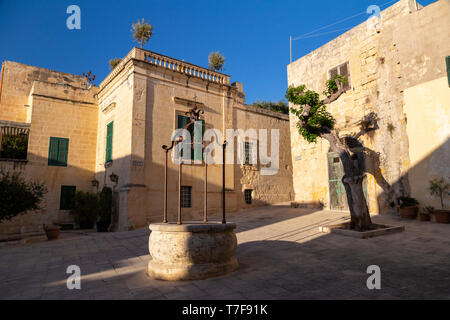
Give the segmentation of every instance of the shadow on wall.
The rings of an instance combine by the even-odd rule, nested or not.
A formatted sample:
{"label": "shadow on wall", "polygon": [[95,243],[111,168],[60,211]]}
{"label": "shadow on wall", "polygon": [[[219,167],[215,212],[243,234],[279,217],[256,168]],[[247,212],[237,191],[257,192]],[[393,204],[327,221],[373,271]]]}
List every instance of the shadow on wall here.
{"label": "shadow on wall", "polygon": [[70,164],[70,153],[69,156],[69,163],[67,167],[57,166],[49,166],[47,158],[28,153],[26,161],[18,161],[0,160],[0,169],[7,171],[21,172],[24,179],[28,181],[36,181],[43,182],[49,191],[44,197],[40,205],[41,209],[30,212],[23,213],[8,221],[4,221],[0,223],[0,239],[7,238],[11,235],[26,235],[41,234],[43,231],[43,224],[50,225],[53,223],[62,224],[69,224],[74,222],[73,217],[68,210],[60,210],[61,190],[61,186],[75,186],[77,190],[93,192],[96,191],[91,182],[94,178],[93,171]]}
{"label": "shadow on wall", "polygon": [[[397,204],[397,198],[401,196],[411,196],[418,199],[422,206],[433,206],[440,209],[439,199],[430,197],[428,188],[430,180],[437,178],[444,177],[450,180],[450,150],[449,139],[419,161],[411,166],[408,171],[393,183],[389,183],[383,175],[381,161],[381,154],[364,146],[359,140],[349,137],[351,139],[345,143],[357,143],[361,147],[353,150],[354,154],[351,158],[358,162],[358,166],[362,172],[371,174],[382,191],[376,198],[379,210],[379,213],[392,213]],[[403,164],[407,159],[398,159]],[[373,134],[374,130],[368,133],[368,135]],[[416,144],[415,149],[421,150]],[[418,155],[411,155],[411,148],[409,157]],[[411,162],[415,162],[415,159],[410,159]]]}
{"label": "shadow on wall", "polygon": [[[394,210],[391,204],[396,201],[397,197],[402,196],[410,196],[416,198],[420,203],[420,207],[432,206],[437,209],[440,208],[440,202],[438,198],[431,197],[428,190],[430,180],[442,177],[450,180],[450,139],[441,145],[431,153],[411,167],[407,172],[391,185],[384,181],[383,184],[383,191],[378,197],[378,201],[380,208],[380,212],[391,212]],[[443,199],[447,198],[445,202],[448,208],[449,203],[447,194]]]}
{"label": "shadow on wall", "polygon": [[[28,153],[28,162],[0,161],[0,168],[13,171],[21,171],[25,180],[37,180],[45,183],[48,190],[41,205],[42,209],[21,214],[9,221],[0,222],[0,239],[15,236],[23,237],[43,233],[42,225],[59,224],[74,224],[74,219],[69,210],[60,210],[61,186],[75,186],[77,190],[92,192],[100,191],[106,184],[118,193],[118,210],[115,218],[118,226],[125,226],[125,230],[144,227],[153,222],[162,222],[163,218],[164,183],[164,166],[153,162],[147,166],[141,166],[144,160],[129,156],[113,160],[110,166],[101,171],[94,174],[94,170],[83,168],[72,164],[70,150],[67,167],[48,166],[48,159]],[[192,199],[190,208],[183,208],[183,220],[202,220],[203,216],[204,184],[203,174],[204,166],[193,166],[183,165],[184,172],[182,186],[192,186]],[[222,213],[222,179],[212,179],[211,170],[221,171],[221,165],[209,167],[208,192],[208,214],[212,215]],[[168,177],[168,213],[170,221],[176,221],[177,217],[178,193],[178,168],[169,158]],[[227,212],[259,206],[265,206],[271,204],[254,197],[251,205],[245,204],[245,194],[237,189],[241,186],[236,185],[236,190],[226,190]],[[117,186],[110,178],[111,173],[118,176]],[[200,170],[200,175],[188,174],[196,169]],[[92,184],[94,179],[99,182],[98,188]],[[228,173],[231,167],[227,167]]]}
{"label": "shadow on wall", "polygon": [[[129,228],[134,229],[144,227],[151,223],[163,221],[165,168],[163,164],[155,162],[159,161],[163,162],[162,158],[157,158],[150,165],[148,159],[145,166],[135,166],[140,160],[133,156],[131,163],[128,158],[114,160],[113,166],[106,171],[106,176],[113,172],[119,175],[119,183],[117,189],[120,194],[121,211],[126,208],[127,214],[122,211],[122,220],[126,217]],[[204,165],[183,165],[181,186],[190,187],[186,193],[190,194],[188,206],[182,208],[182,221],[203,220],[204,200]],[[234,189],[226,189],[226,212],[228,213],[251,208],[265,206],[272,204],[264,199],[265,194],[259,194],[254,190],[251,204],[245,203],[245,194],[236,176],[234,176]],[[208,170],[208,192],[207,203],[208,217],[222,214],[222,165],[209,165]],[[169,154],[167,174],[168,188],[167,202],[169,222],[177,222],[178,200],[178,166],[172,162]],[[129,162],[131,167],[131,177],[134,177],[132,181],[124,181],[120,177],[120,171],[115,166],[119,166],[120,161]],[[225,174],[230,180],[232,166],[227,165]],[[287,202],[290,195],[277,194],[280,203],[285,197]],[[97,173],[98,180],[105,181],[105,172]],[[164,154],[161,148],[161,157]]]}

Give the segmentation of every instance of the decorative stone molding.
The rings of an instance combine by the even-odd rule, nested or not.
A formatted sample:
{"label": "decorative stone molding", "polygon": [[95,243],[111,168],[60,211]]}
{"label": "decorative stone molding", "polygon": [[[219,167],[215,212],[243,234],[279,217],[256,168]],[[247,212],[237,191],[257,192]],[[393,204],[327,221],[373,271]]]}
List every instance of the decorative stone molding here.
{"label": "decorative stone molding", "polygon": [[205,105],[203,103],[192,100],[182,98],[178,97],[173,97],[174,102],[177,104],[183,105],[187,107],[191,108],[195,106],[200,109],[203,110],[205,109]]}

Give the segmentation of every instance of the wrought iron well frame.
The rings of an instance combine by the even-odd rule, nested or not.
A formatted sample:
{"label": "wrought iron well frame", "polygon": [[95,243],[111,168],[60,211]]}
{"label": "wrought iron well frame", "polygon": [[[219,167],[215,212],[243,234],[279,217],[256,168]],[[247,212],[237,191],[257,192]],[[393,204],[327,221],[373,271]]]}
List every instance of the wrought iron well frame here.
{"label": "wrought iron well frame", "polygon": [[[161,146],[165,153],[165,162],[164,195],[164,206],[163,223],[168,223],[168,210],[167,206],[168,188],[168,153],[177,145],[183,141],[183,137],[179,137],[175,140],[172,140],[170,147],[166,145]],[[226,224],[226,214],[225,212],[226,206],[225,171],[225,156],[227,143],[225,140],[222,145],[222,218],[222,224]],[[181,191],[182,179],[182,169],[183,165],[182,150],[180,153],[180,160],[178,166],[178,196],[177,219],[177,225],[182,225]],[[207,173],[208,165],[206,159],[204,159],[204,188],[203,223],[208,223],[207,204],[207,196],[208,188]],[[204,111],[195,107],[187,112],[185,113],[190,115],[190,122],[184,126],[182,130],[186,130],[191,126],[196,124],[194,123],[200,119],[200,113],[204,114]],[[202,144],[202,153],[204,152],[205,148],[203,141]],[[191,139],[191,144],[193,143]]]}

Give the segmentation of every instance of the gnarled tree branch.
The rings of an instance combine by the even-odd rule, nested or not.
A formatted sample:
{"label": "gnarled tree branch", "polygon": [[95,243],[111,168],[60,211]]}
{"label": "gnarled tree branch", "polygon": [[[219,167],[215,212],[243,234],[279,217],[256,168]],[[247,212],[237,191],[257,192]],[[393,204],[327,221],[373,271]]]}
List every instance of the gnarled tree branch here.
{"label": "gnarled tree branch", "polygon": [[325,104],[329,104],[337,100],[346,90],[343,88],[341,88],[336,91],[336,92],[331,94],[330,96],[323,100],[322,99],[322,104],[327,105]]}

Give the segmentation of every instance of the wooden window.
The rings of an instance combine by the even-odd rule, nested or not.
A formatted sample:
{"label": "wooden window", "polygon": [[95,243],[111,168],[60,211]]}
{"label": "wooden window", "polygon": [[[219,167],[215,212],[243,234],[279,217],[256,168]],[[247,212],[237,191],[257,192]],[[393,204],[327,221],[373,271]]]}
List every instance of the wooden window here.
{"label": "wooden window", "polygon": [[113,136],[113,132],[114,122],[110,122],[107,126],[106,148],[105,161],[107,163],[112,161]]}
{"label": "wooden window", "polygon": [[[191,136],[191,155],[190,159],[188,159],[183,155],[184,160],[203,160],[203,151],[202,147],[203,137],[205,130],[205,120],[199,120],[202,124],[202,126],[191,125],[187,130],[188,130]],[[190,118],[182,115],[177,115],[177,129],[182,129],[190,122]],[[189,143],[186,140],[183,144],[184,145]]]}
{"label": "wooden window", "polygon": [[60,138],[50,137],[49,149],[48,164],[50,166],[60,166],[67,167],[68,155],[69,143],[69,139],[64,138]]}
{"label": "wooden window", "polygon": [[61,186],[60,208],[60,210],[71,210],[73,207],[74,199],[76,190],[76,186]]}
{"label": "wooden window", "polygon": [[252,204],[252,191],[254,191],[250,189],[246,189],[244,193],[245,199],[246,204]]}
{"label": "wooden window", "polygon": [[251,142],[245,141],[244,144],[244,164],[247,165],[251,165],[254,163],[251,163],[252,159],[252,153],[253,143]]}
{"label": "wooden window", "polygon": [[340,75],[346,79],[347,79],[347,83],[344,87],[345,90],[347,90],[351,89],[351,80],[350,73],[349,62],[347,62],[334,68],[329,71],[329,79],[330,79],[337,75]]}
{"label": "wooden window", "polygon": [[181,208],[191,208],[192,206],[192,187],[190,186],[181,186],[181,198],[180,200]]}
{"label": "wooden window", "polygon": [[199,120],[200,124],[202,125],[198,125],[198,121],[196,126],[194,123],[194,128],[193,147],[193,151],[194,160],[198,160],[202,161],[203,159],[203,138],[205,130],[205,121],[203,120]]}

